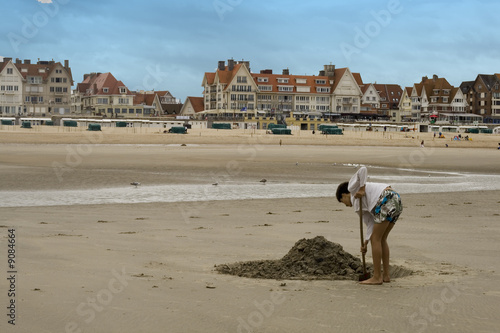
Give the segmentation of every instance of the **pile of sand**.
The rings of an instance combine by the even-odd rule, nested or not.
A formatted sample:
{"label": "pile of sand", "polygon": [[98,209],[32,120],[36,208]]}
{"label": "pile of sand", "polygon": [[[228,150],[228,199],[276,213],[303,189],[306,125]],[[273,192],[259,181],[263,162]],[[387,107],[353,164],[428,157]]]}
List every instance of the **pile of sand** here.
{"label": "pile of sand", "polygon": [[302,239],[296,242],[289,252],[282,258],[278,260],[263,260],[217,265],[215,269],[220,273],[235,275],[242,277],[270,279],[298,279],[309,280],[313,279],[336,280],[356,280],[362,272],[362,265],[360,259],[344,251],[341,245],[327,240],[321,235],[311,239]]}

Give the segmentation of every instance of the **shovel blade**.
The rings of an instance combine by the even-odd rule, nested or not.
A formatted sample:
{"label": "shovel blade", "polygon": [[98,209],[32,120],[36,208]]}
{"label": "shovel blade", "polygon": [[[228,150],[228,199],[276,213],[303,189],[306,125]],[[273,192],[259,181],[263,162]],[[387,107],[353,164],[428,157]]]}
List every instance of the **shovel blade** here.
{"label": "shovel blade", "polygon": [[359,277],[358,281],[364,281],[369,279],[370,277],[371,279],[371,274],[369,273],[363,273],[365,274],[360,274]]}

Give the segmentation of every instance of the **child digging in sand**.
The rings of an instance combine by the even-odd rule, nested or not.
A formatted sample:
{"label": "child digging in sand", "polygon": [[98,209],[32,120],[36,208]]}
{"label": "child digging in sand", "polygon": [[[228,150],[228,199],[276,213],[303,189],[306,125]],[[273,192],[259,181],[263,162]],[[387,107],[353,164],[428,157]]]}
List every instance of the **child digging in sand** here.
{"label": "child digging in sand", "polygon": [[[345,182],[339,185],[336,192],[337,201],[344,203],[348,207],[354,207],[355,212],[360,215],[359,198],[363,197],[362,204],[363,220],[367,228],[364,244],[361,248],[362,253],[366,253],[368,243],[371,242],[373,263],[373,277],[359,283],[371,285],[379,285],[385,282],[390,282],[389,267],[389,259],[390,253],[387,238],[403,210],[400,195],[396,192],[387,184],[367,182],[367,169],[363,165],[352,177],[349,182]],[[383,265],[383,272],[381,269],[381,261]]]}

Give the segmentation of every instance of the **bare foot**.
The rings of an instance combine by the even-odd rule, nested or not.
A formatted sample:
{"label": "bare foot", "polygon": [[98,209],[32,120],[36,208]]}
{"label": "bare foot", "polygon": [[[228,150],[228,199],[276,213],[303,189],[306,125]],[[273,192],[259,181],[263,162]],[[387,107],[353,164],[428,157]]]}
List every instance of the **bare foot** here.
{"label": "bare foot", "polygon": [[390,277],[384,277],[383,280],[384,283],[390,283],[391,281]]}
{"label": "bare foot", "polygon": [[373,277],[369,279],[364,281],[359,282],[359,284],[370,285],[382,285],[383,281],[382,279],[376,279]]}

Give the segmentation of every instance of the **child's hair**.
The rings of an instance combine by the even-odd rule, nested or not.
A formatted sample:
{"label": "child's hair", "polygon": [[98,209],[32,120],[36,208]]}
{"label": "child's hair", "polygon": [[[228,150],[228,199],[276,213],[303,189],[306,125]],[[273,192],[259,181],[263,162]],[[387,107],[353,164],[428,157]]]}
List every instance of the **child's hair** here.
{"label": "child's hair", "polygon": [[341,203],[342,195],[343,193],[347,194],[351,193],[348,190],[348,182],[342,182],[338,187],[336,193],[336,197],[339,203],[340,201]]}

